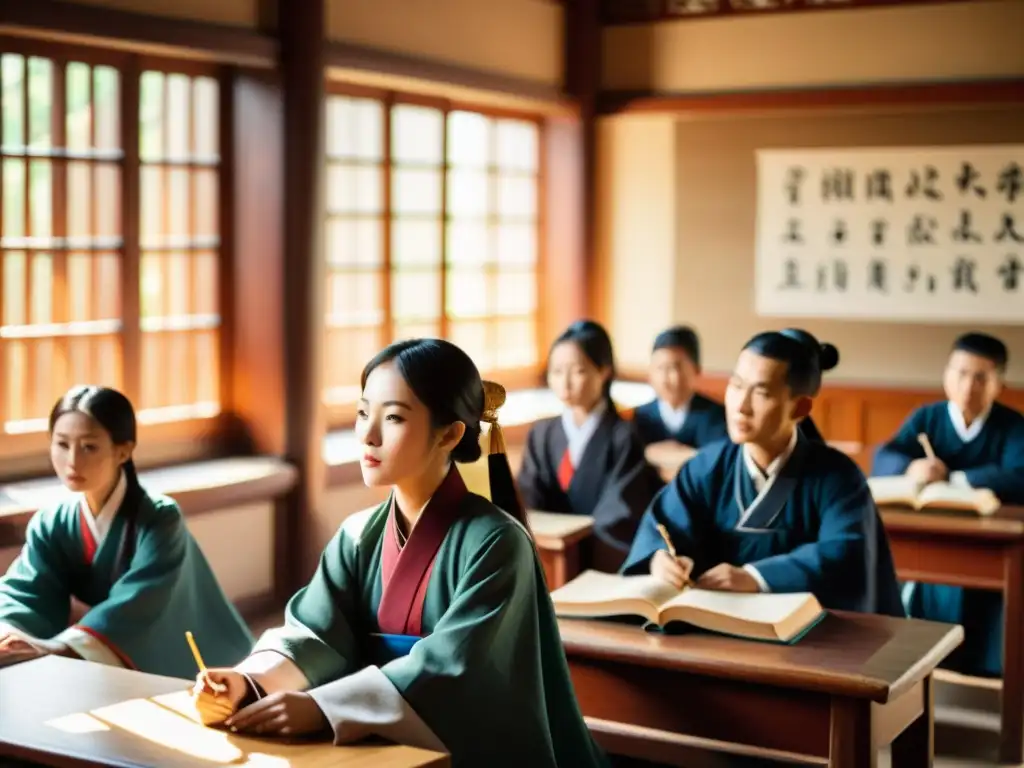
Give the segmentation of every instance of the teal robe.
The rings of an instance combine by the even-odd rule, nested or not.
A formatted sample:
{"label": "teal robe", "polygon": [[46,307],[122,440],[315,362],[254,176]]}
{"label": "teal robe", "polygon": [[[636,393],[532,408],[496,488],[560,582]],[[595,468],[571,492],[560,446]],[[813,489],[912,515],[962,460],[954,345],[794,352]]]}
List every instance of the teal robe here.
{"label": "teal robe", "polygon": [[103,541],[93,552],[92,538],[82,520],[78,499],[72,499],[35,514],[28,525],[25,546],[0,581],[0,625],[6,624],[39,639],[51,639],[68,627],[72,596],[91,608],[74,626],[103,642],[127,667],[150,673],[192,679],[198,671],[183,633],[193,631],[208,666],[231,666],[246,656],[254,642],[248,628],[224,594],[197,543],[187,529],[183,515],[174,500],[130,488]]}
{"label": "teal robe", "polygon": [[[381,726],[394,717],[382,709],[388,694],[345,683],[362,678],[369,667],[376,667],[406,704],[450,753],[453,767],[523,768],[591,768],[608,764],[592,739],[580,713],[539,559],[528,532],[516,521],[483,497],[467,492],[454,468],[443,485],[459,485],[443,537],[424,582],[395,584],[396,590],[422,597],[422,605],[409,598],[395,613],[422,634],[399,652],[374,640],[384,634],[377,616],[384,595],[382,546],[394,507],[391,500],[370,512],[350,517],[326,547],[312,581],[293,597],[286,608],[286,626],[263,635],[254,650],[279,652],[298,667],[342,743],[340,728],[351,725],[353,705],[345,715],[331,715],[355,698],[363,701],[364,722],[375,724],[359,733],[389,735]],[[435,514],[440,488],[419,520],[402,552],[416,545],[427,514]]]}

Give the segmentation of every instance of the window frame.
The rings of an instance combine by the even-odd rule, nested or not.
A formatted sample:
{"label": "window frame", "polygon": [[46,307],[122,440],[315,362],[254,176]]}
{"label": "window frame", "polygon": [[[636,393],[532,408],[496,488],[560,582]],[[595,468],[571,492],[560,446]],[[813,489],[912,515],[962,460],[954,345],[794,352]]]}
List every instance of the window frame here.
{"label": "window frame", "polygon": [[[226,453],[233,426],[231,395],[232,376],[230,343],[233,296],[230,287],[233,196],[233,133],[229,68],[217,62],[157,55],[113,48],[0,34],[0,52],[49,59],[62,80],[68,61],[115,68],[119,76],[119,127],[121,142],[120,178],[121,247],[113,251],[121,256],[121,326],[118,332],[122,373],[121,391],[138,407],[141,390],[142,363],[140,202],[141,170],[139,139],[140,78],[144,71],[155,70],[167,74],[211,77],[218,83],[218,189],[216,217],[220,233],[217,254],[219,324],[218,328],[219,412],[212,416],[163,421],[139,421],[135,460],[140,469],[217,457]],[[5,481],[50,473],[48,440],[44,431],[17,433],[0,432],[0,458],[5,464],[0,476]],[[0,375],[0,398],[5,396],[8,381]],[[63,218],[66,200],[60,200],[61,212]],[[3,361],[3,344],[0,340],[0,365]]]}
{"label": "window frame", "polygon": [[[383,317],[380,336],[384,345],[392,343],[394,331],[391,276],[392,272],[391,201],[392,170],[391,109],[398,105],[420,106],[439,110],[442,114],[441,208],[437,218],[440,222],[440,315],[438,319],[439,336],[446,339],[449,333],[446,296],[447,272],[448,176],[452,167],[447,150],[449,113],[459,111],[471,112],[491,118],[503,118],[530,122],[537,127],[537,184],[535,286],[534,331],[537,362],[532,365],[492,372],[480,371],[484,378],[495,373],[507,390],[537,387],[543,384],[545,331],[545,312],[544,305],[547,252],[546,223],[547,187],[546,116],[539,113],[409,92],[374,87],[328,79],[325,88],[325,100],[333,96],[376,100],[383,105],[381,179],[384,199],[380,214],[382,230],[381,295],[380,304]],[[326,381],[321,386],[328,431],[351,428],[357,409],[356,403],[333,403],[326,400]],[[488,315],[481,320],[493,323],[500,315]],[[322,215],[325,224],[329,218],[325,199]],[[325,149],[323,161],[326,170],[330,162]],[[320,257],[327,259],[326,240]]]}

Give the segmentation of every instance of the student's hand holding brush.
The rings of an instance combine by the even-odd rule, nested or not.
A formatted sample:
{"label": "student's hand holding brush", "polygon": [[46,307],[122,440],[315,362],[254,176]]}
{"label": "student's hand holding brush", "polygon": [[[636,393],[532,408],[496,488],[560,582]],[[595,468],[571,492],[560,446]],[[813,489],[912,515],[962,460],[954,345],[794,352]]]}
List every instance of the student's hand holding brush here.
{"label": "student's hand holding brush", "polygon": [[194,704],[203,724],[210,725],[222,723],[235,712],[247,693],[247,682],[242,674],[229,670],[209,670],[205,665],[191,632],[186,632],[186,637],[199,669],[196,682],[192,691]]}
{"label": "student's hand holding brush", "polygon": [[686,586],[693,586],[690,576],[694,567],[694,562],[690,557],[678,556],[667,529],[664,525],[658,523],[657,528],[659,534],[666,544],[666,549],[659,549],[651,559],[650,570],[653,575],[681,590]]}

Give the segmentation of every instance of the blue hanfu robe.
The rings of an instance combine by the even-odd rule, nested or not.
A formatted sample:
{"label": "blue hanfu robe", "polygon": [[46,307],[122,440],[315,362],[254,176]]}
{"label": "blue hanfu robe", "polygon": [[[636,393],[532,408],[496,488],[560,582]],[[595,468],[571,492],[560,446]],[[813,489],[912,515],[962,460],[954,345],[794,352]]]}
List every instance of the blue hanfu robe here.
{"label": "blue hanfu robe", "polygon": [[659,494],[645,514],[622,572],[628,574],[649,573],[651,556],[666,546],[655,526],[664,524],[679,555],[694,559],[694,579],[721,562],[752,569],[765,592],[813,592],[824,608],[904,616],[887,539],[862,471],[845,454],[799,434],[789,456],[758,495],[745,463],[742,446],[726,441],[707,448],[685,464],[674,480]]}
{"label": "blue hanfu robe", "polygon": [[[917,435],[926,433],[936,456],[950,469],[950,482],[990,489],[1006,505],[1024,505],[1024,414],[996,402],[982,422],[977,421],[967,429],[952,404],[942,401],[917,408],[908,418],[895,436],[876,451],[872,471],[873,476],[903,475],[912,461],[926,457]],[[965,641],[941,666],[966,674],[987,677],[1002,677],[1004,603],[1001,593],[939,584],[919,584],[911,582],[903,586],[904,601],[911,616],[958,624],[965,628]]]}
{"label": "blue hanfu robe", "polygon": [[569,459],[571,452],[563,416],[540,420],[530,430],[516,482],[523,503],[528,509],[565,514],[588,515],[594,519],[594,539],[590,541],[586,565],[595,569],[613,572],[618,569],[629,548],[641,516],[662,484],[656,470],[646,461],[644,450],[633,424],[624,420],[609,403],[605,408],[592,416],[597,422],[574,467]]}
{"label": "blue hanfu robe", "polygon": [[685,418],[680,427],[676,429],[666,423],[661,413],[661,408],[658,399],[637,407],[632,419],[643,446],[670,440],[698,449],[717,441],[728,437],[725,411],[722,405],[696,392],[692,397],[687,407]]}
{"label": "blue hanfu robe", "polygon": [[393,497],[376,509],[348,517],[324,551],[313,579],[288,602],[285,626],[268,631],[258,642],[253,654],[237,667],[268,692],[305,689],[320,707],[340,745],[374,735],[411,746],[449,752],[453,768],[492,766],[496,768],[604,768],[608,760],[593,740],[580,713],[541,564],[528,531],[513,518],[481,496],[468,492],[459,472],[453,467],[417,520],[403,545]]}
{"label": "blue hanfu robe", "polygon": [[[136,488],[127,490],[101,541],[96,541],[77,497],[35,514],[29,523],[24,548],[0,581],[0,634],[4,624],[38,639],[58,639],[86,659],[160,675],[191,679],[196,673],[195,661],[183,633],[193,631],[209,666],[231,666],[247,655],[254,640],[247,626],[223,592],[174,500]],[[83,616],[69,628],[72,596],[89,608]]]}

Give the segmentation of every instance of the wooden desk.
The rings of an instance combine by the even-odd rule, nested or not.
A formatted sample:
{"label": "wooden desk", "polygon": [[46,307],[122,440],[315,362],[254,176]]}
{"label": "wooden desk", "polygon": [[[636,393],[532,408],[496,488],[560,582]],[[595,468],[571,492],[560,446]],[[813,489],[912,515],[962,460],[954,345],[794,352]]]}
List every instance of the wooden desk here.
{"label": "wooden desk", "polygon": [[1004,599],[1005,614],[1003,643],[1004,665],[1001,704],[1001,730],[999,756],[1001,762],[1017,765],[1024,762],[1024,507],[1005,507],[990,517],[942,512],[918,513],[889,508],[881,510],[899,576],[902,580],[936,583],[972,588],[1001,591]]}
{"label": "wooden desk", "polygon": [[673,440],[665,440],[648,445],[645,450],[645,460],[656,469],[663,482],[670,483],[675,477],[685,463],[694,457],[697,453],[696,449]]}
{"label": "wooden desk", "polygon": [[557,589],[579,574],[582,568],[581,557],[581,543],[590,536],[593,528],[593,520],[590,516],[561,514],[537,511],[528,511],[528,520],[547,579],[549,590]]}
{"label": "wooden desk", "polygon": [[693,757],[693,749],[714,749],[803,761],[827,759],[830,768],[873,768],[879,748],[892,743],[892,768],[921,768],[932,765],[933,741],[932,671],[964,638],[961,626],[851,613],[830,614],[794,647],[702,634],[674,636],[646,633],[639,627],[607,622],[561,619],[559,625],[579,703],[596,738],[610,752],[683,766]]}
{"label": "wooden desk", "polygon": [[199,765],[247,765],[280,768],[318,768],[342,764],[356,768],[388,768],[441,767],[450,765],[449,756],[404,746],[373,744],[339,747],[326,743],[292,743],[235,736],[226,731],[205,728],[183,714],[188,709],[190,681],[151,675],[53,656],[0,669],[0,755],[52,766],[88,766],[194,768]]}

